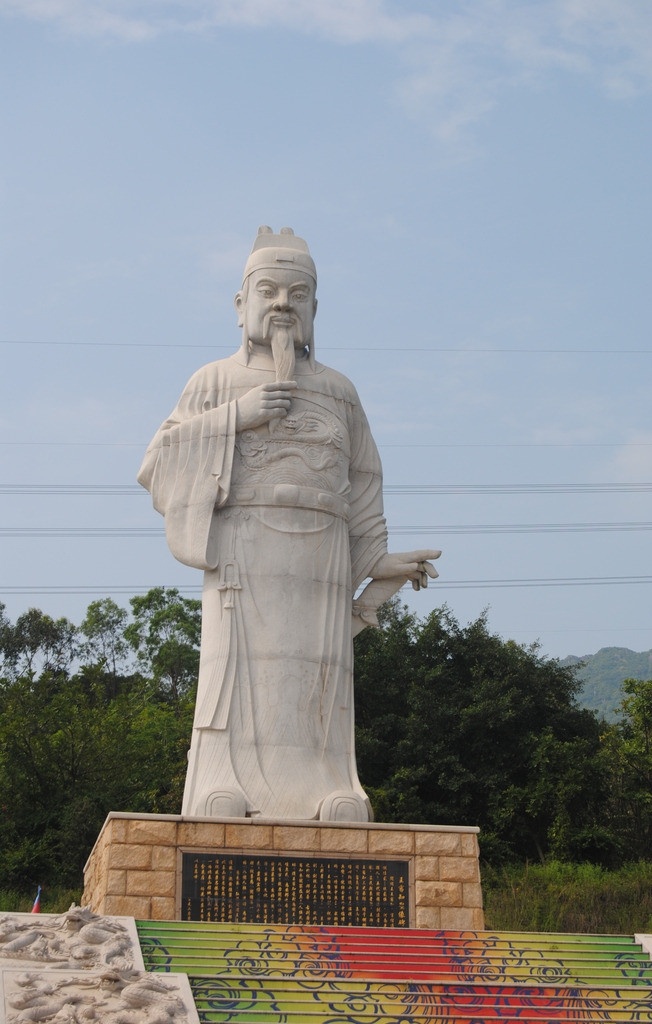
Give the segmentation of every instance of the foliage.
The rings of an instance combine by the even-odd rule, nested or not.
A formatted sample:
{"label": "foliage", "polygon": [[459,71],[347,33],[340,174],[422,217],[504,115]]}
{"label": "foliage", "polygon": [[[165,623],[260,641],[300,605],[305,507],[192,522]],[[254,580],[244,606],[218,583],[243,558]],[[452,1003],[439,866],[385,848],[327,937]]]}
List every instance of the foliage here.
{"label": "foliage", "polygon": [[125,638],[136,655],[142,671],[154,681],[162,694],[175,703],[188,693],[197,679],[201,630],[201,601],[183,598],[176,588],[152,588],[145,596],[131,598],[133,621],[124,631]]}
{"label": "foliage", "polygon": [[543,865],[529,864],[504,866],[497,869],[484,865],[482,875],[486,928],[516,931],[618,934],[649,933],[652,929],[652,862],[629,863],[617,870],[607,870],[596,865],[584,863],[575,864],[554,862]]}
{"label": "foliage", "polygon": [[0,738],[0,790],[4,793],[0,829],[0,877],[21,884],[52,879],[71,885],[76,883],[108,810],[176,812],[180,802],[179,782],[191,725],[191,706],[181,718],[169,707],[151,699],[151,688],[143,684],[107,703],[102,685],[90,686],[81,674],[68,678],[46,673],[34,681],[22,676],[0,694],[1,731]]}
{"label": "foliage", "polygon": [[605,766],[609,776],[609,792],[608,811],[624,846],[632,859],[649,857],[652,846],[652,681],[628,679],[623,682],[624,697],[620,706],[620,722],[605,732],[604,743],[606,753]]}
{"label": "foliage", "polygon": [[56,620],[36,609],[30,609],[18,618],[15,625],[11,625],[4,614],[4,606],[0,606],[2,615],[0,626],[0,637],[3,674],[10,678],[25,676],[34,677],[40,674],[51,672],[55,674],[66,670],[77,652],[77,631],[72,623],[64,618]]}
{"label": "foliage", "polygon": [[[445,607],[420,620],[395,601],[380,610],[381,629],[364,631],[356,640],[356,725],[359,771],[380,820],[481,826],[481,852],[489,873],[517,860],[588,862],[608,868],[649,856],[652,845],[652,681],[628,680],[618,724],[607,724],[577,704],[578,681],[574,669],[541,656],[536,646],[524,647],[491,634],[484,616],[462,628]],[[176,814],[181,804],[199,655],[200,603],[182,598],[176,590],[157,589],[132,600],[130,613],[108,599],[92,602],[80,627],[32,608],[11,624],[0,604],[0,879],[4,887],[30,894],[38,885],[75,887],[80,885],[82,867],[109,810]]]}
{"label": "foliage", "polygon": [[[111,602],[97,602],[89,608],[81,633],[63,619],[56,623],[36,610],[30,610],[11,627],[5,620],[0,638],[2,642],[3,675],[0,679],[0,873],[4,884],[32,888],[39,882],[79,885],[82,869],[108,810],[121,810],[163,813],[176,812],[180,806],[192,717],[192,694],[183,695],[178,677],[173,697],[169,680],[163,671],[149,679],[138,674],[120,675],[119,669],[125,667],[126,643],[120,632],[127,616]],[[182,604],[180,615],[189,614]]]}
{"label": "foliage", "polygon": [[489,633],[485,615],[462,629],[446,608],[435,611],[422,623],[396,603],[386,609],[379,632],[359,635],[356,654],[357,744],[360,771],[381,820],[480,825],[483,856],[491,860],[574,854],[576,846],[589,855],[592,836],[600,856],[611,853],[609,838],[598,825],[603,782],[596,760],[600,745],[600,728],[594,716],[576,704],[577,683],[573,671],[540,656],[536,647],[525,648]]}
{"label": "foliage", "polygon": [[81,645],[81,654],[88,669],[95,668],[95,675],[103,678],[109,697],[116,697],[119,690],[122,676],[124,676],[131,648],[125,636],[128,619],[128,612],[120,607],[112,600],[108,598],[90,603],[80,629],[84,639]]}
{"label": "foliage", "polygon": [[[80,888],[73,889],[55,886],[43,890],[41,896],[41,913],[62,913],[67,911],[73,903],[80,906],[82,893]],[[36,894],[36,890],[28,892],[21,892],[9,889],[0,889],[0,913],[27,913],[31,911]]]}

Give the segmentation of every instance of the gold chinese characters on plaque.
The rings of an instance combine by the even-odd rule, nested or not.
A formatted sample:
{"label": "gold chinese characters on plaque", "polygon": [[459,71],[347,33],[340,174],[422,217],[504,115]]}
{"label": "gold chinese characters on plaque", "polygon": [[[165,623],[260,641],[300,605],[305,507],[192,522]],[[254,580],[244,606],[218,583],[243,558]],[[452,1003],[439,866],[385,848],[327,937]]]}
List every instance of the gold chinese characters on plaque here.
{"label": "gold chinese characters on plaque", "polygon": [[409,927],[409,865],[407,861],[265,855],[200,854],[184,853],[182,873],[182,916],[183,920],[361,926],[376,927]]}

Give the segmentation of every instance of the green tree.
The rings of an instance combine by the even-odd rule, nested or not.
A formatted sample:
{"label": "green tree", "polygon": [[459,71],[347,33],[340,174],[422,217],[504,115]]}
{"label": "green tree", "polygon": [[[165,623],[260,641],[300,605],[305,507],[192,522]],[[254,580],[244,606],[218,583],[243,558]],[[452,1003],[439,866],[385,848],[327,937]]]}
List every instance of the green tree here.
{"label": "green tree", "polygon": [[133,622],[126,627],[124,635],[134,653],[143,674],[153,680],[161,697],[176,703],[195,686],[198,674],[201,627],[201,601],[181,597],[177,588],[152,588],[145,596],[131,598]]}
{"label": "green tree", "polygon": [[24,675],[34,677],[44,672],[60,673],[68,672],[78,651],[79,641],[77,628],[65,618],[55,620],[38,609],[30,609],[18,618],[13,626],[6,618],[3,605],[3,620],[0,624],[0,642],[2,647],[3,675],[17,677]]}
{"label": "green tree", "polygon": [[[395,604],[384,620],[379,634],[359,637],[356,686],[359,727],[359,764],[363,784],[369,785],[377,816],[383,820],[480,825],[484,857],[496,860],[515,857],[542,858],[563,847],[570,852],[581,836],[587,856],[591,854],[588,838],[597,829],[602,783],[595,766],[601,734],[595,716],[577,706],[575,697],[579,686],[572,671],[540,656],[536,646],[524,647],[490,634],[485,615],[462,629],[446,607],[434,612],[422,623]],[[607,839],[599,830],[599,846]]]}
{"label": "green tree", "polygon": [[[193,710],[191,692],[176,695],[175,701],[160,698],[160,681],[140,674],[124,676],[125,655],[132,650],[125,640],[126,614],[109,600],[91,604],[80,635],[67,620],[54,621],[34,608],[11,624],[0,608],[0,647],[4,661],[0,683],[0,877],[4,883],[31,888],[37,882],[80,885],[82,867],[108,811],[177,812],[180,808]],[[190,612],[182,607],[178,618]]]}
{"label": "green tree", "polygon": [[649,858],[652,847],[652,680],[627,679],[622,683],[625,695],[619,708],[620,720],[614,727],[606,727],[603,740],[605,751],[605,766],[609,776],[609,809],[612,816],[614,830],[618,832],[630,860]]}
{"label": "green tree", "polygon": [[385,787],[397,768],[397,756],[396,743],[405,733],[407,718],[408,681],[414,677],[415,650],[419,628],[416,616],[395,600],[381,607],[378,612],[379,628],[365,630],[355,638],[355,694],[356,752],[358,764],[364,776],[365,786],[375,794],[374,803],[377,815],[383,816],[391,812],[386,806],[387,797]]}
{"label": "green tree", "polygon": [[129,658],[132,652],[125,636],[128,620],[128,613],[109,598],[91,602],[79,630],[84,638],[80,646],[80,656],[87,674],[94,672],[95,676],[104,680],[108,696],[115,697],[124,681]]}
{"label": "green tree", "polygon": [[3,795],[0,822],[0,875],[5,883],[20,885],[46,881],[79,885],[81,870],[109,810],[153,812],[179,812],[192,710],[190,701],[182,710],[151,700],[151,688],[147,682],[107,702],[103,684],[90,685],[81,674],[68,679],[46,673],[35,680],[23,675],[2,688],[0,695],[0,791]]}

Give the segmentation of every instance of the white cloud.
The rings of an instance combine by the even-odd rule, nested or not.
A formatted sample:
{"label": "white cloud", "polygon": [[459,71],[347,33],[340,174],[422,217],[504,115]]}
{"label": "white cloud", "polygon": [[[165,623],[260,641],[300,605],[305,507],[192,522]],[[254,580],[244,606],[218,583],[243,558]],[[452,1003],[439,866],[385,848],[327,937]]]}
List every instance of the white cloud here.
{"label": "white cloud", "polygon": [[137,16],[133,11],[136,5],[115,0],[101,0],[90,5],[83,0],[0,0],[0,12],[15,17],[22,17],[42,22],[50,22],[67,32],[97,36],[106,36],[136,42],[158,33],[163,27],[152,8],[164,6],[155,0],[148,16]]}
{"label": "white cloud", "polygon": [[424,4],[409,0],[172,0],[13,0],[0,0],[0,13],[52,23],[65,31],[134,42],[157,35],[178,32],[208,33],[224,28],[256,30],[281,27],[290,32],[323,37],[339,45],[381,45],[393,52],[392,66],[402,78],[397,91],[408,112],[429,122],[443,141],[457,140],[498,102],[507,90],[542,81],[553,72],[582,75],[614,99],[633,96],[652,87],[652,4],[643,0],[461,0]]}
{"label": "white cloud", "polygon": [[225,26],[256,29],[282,26],[291,31],[321,35],[340,43],[356,43],[376,41],[400,43],[426,29],[430,20],[427,16],[400,11],[396,14],[389,13],[383,0],[329,0],[323,4],[308,0],[96,0],[92,4],[86,0],[0,0],[0,12],[42,21],[50,21],[73,33],[103,34],[131,40],[171,31],[204,31]]}
{"label": "white cloud", "polygon": [[583,76],[611,98],[627,98],[648,90],[652,85],[652,6],[633,0],[543,0],[534,4],[515,0],[466,0],[447,15],[432,15],[428,20],[428,30],[420,32],[420,38],[398,48],[407,73],[399,87],[405,107],[415,116],[429,119],[442,140],[459,139],[468,126],[480,120],[511,89],[543,85],[552,73]]}
{"label": "white cloud", "polygon": [[383,0],[328,0],[324,3],[317,3],[312,0],[211,0],[204,3],[196,2],[195,6],[204,8],[203,24],[246,26],[256,28],[285,26],[288,30],[319,34],[341,43],[361,43],[375,41],[401,43],[427,29],[430,21],[429,16],[409,13],[399,8],[396,14],[392,14]]}

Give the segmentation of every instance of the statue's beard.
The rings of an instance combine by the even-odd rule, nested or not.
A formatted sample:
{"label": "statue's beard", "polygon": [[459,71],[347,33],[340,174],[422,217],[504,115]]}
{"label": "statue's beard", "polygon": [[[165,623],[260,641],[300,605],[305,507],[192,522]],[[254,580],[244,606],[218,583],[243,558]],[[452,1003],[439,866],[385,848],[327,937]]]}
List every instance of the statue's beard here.
{"label": "statue's beard", "polygon": [[301,323],[296,319],[293,324],[287,326],[274,324],[272,320],[273,314],[269,314],[264,318],[263,331],[265,339],[269,341],[272,351],[277,381],[289,381],[294,379],[296,356],[296,348],[303,348],[304,342]]}

